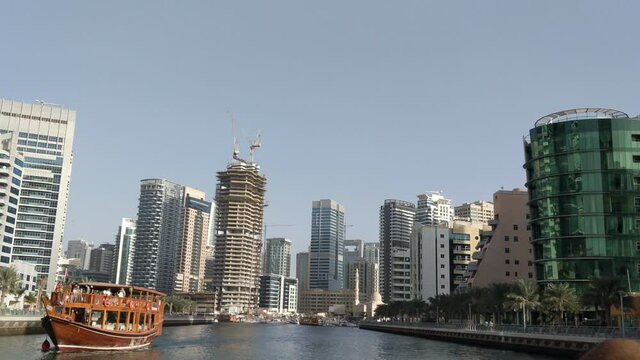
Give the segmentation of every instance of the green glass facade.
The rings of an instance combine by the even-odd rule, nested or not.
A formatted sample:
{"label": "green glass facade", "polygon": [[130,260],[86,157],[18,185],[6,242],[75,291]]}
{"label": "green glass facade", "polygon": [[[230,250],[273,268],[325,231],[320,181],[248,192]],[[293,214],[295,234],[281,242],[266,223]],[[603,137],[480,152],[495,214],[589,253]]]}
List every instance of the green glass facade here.
{"label": "green glass facade", "polygon": [[578,112],[571,117],[559,117],[549,121],[539,121],[525,141],[525,165],[529,195],[530,221],[538,282],[569,282],[581,290],[593,278],[608,276],[619,276],[630,282],[632,292],[640,289],[640,118],[630,118],[618,112],[615,117],[610,114]]}

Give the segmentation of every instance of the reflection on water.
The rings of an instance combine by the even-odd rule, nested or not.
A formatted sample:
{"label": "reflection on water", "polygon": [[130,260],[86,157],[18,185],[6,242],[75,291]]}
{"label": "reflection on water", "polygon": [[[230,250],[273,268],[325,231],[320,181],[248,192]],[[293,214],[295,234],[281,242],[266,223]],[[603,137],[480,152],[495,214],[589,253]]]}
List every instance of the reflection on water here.
{"label": "reflection on water", "polygon": [[0,359],[93,360],[114,359],[121,360],[142,359],[146,360],[169,359],[214,359],[218,360],[235,359],[307,359],[314,360],[337,359],[415,359],[510,360],[514,358],[527,360],[538,359],[552,359],[548,357],[434,341],[419,338],[375,332],[350,328],[332,328],[289,325],[216,324],[165,328],[163,336],[155,340],[151,349],[123,352],[48,353],[44,355],[39,349],[46,335],[36,335],[0,337]]}

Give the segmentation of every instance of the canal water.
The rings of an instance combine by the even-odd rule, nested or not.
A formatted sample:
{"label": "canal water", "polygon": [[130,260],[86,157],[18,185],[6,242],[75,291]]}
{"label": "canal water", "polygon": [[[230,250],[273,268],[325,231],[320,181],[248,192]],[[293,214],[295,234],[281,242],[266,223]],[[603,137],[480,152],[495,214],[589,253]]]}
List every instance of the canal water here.
{"label": "canal water", "polygon": [[342,359],[359,359],[376,360],[380,359],[407,360],[417,359],[452,360],[456,359],[507,360],[553,359],[551,357],[469,346],[392,334],[362,330],[355,328],[302,326],[294,325],[238,324],[212,324],[164,328],[162,337],[156,339],[150,349],[127,352],[109,352],[46,354],[40,353],[40,347],[46,335],[5,336],[0,338],[0,359],[15,360],[23,359],[78,360],[116,360],[203,359],[229,360],[244,359],[276,359],[289,360],[300,359],[319,360]]}

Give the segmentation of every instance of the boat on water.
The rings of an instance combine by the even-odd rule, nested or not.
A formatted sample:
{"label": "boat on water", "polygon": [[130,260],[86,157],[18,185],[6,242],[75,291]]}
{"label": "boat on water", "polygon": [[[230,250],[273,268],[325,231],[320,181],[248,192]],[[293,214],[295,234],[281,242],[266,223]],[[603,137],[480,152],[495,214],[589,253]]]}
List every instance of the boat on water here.
{"label": "boat on water", "polygon": [[150,346],[153,339],[162,334],[165,302],[165,294],[151,289],[106,283],[89,282],[70,285],[63,288],[59,284],[49,299],[45,294],[40,298],[47,314],[42,319],[42,324],[57,351],[128,350],[140,349]]}
{"label": "boat on water", "polygon": [[299,325],[319,326],[323,325],[322,324],[321,318],[318,316],[302,316],[299,321]]}
{"label": "boat on water", "polygon": [[229,322],[233,323],[240,322],[240,320],[236,315],[232,314],[223,313],[218,315],[218,322]]}

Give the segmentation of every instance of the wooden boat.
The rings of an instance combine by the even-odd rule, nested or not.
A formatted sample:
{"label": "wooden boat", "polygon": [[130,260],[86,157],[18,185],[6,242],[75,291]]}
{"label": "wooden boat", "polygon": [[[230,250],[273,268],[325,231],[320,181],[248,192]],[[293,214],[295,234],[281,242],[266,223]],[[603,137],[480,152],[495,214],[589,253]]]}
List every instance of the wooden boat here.
{"label": "wooden boat", "polygon": [[156,336],[161,336],[165,302],[165,294],[151,289],[105,283],[78,283],[63,289],[57,288],[49,300],[45,294],[40,298],[47,314],[42,319],[42,324],[58,351],[121,350],[130,350],[148,347]]}
{"label": "wooden boat", "polygon": [[300,318],[299,323],[301,325],[318,326],[322,325],[320,316],[304,316]]}
{"label": "wooden boat", "polygon": [[218,317],[218,322],[233,322],[231,323],[239,322],[239,320],[236,315],[232,314],[228,314],[224,313],[225,314],[219,314]]}

